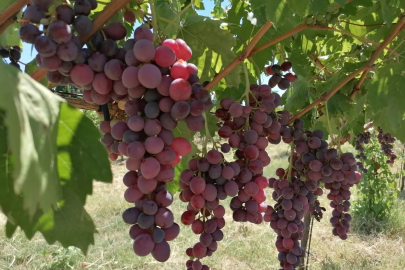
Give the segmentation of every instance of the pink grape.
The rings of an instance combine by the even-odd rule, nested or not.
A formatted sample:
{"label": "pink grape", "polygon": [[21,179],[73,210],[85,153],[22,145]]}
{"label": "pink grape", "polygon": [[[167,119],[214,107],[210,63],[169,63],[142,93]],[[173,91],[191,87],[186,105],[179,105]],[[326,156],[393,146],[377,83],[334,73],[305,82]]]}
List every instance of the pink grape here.
{"label": "pink grape", "polygon": [[185,101],[189,99],[191,95],[191,86],[186,80],[179,78],[181,79],[175,79],[171,84],[169,90],[170,97],[175,101]]}
{"label": "pink grape", "polygon": [[155,47],[151,41],[144,39],[137,41],[134,46],[133,49],[134,54],[137,59],[145,63],[149,62],[154,58],[155,54]]}
{"label": "pink grape", "polygon": [[162,79],[162,75],[160,70],[159,69],[159,68],[152,64],[146,64],[141,67],[138,72],[138,77],[139,81],[144,87],[152,89],[157,87],[160,83]]}
{"label": "pink grape", "polygon": [[170,146],[175,152],[177,155],[181,156],[185,156],[190,152],[192,147],[190,143],[185,139],[180,137],[176,138],[175,138]]}
{"label": "pink grape", "polygon": [[122,76],[122,82],[126,88],[133,88],[139,85],[138,74],[139,69],[137,67],[133,66],[129,66],[123,71]]}
{"label": "pink grape", "polygon": [[71,78],[74,83],[82,86],[90,84],[93,80],[94,76],[94,72],[93,71],[88,65],[84,64],[76,64],[72,69],[70,73]]}
{"label": "pink grape", "polygon": [[155,57],[155,61],[159,66],[164,67],[169,67],[173,65],[176,60],[176,56],[174,52],[170,47],[165,46],[161,46],[156,49],[154,59]]}

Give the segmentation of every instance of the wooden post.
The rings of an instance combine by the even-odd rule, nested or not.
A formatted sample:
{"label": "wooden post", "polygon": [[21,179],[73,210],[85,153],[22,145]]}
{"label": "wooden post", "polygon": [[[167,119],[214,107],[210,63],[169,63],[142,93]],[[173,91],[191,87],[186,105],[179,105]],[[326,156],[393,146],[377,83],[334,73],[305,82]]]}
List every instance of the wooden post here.
{"label": "wooden post", "polygon": [[303,249],[305,256],[301,258],[301,265],[299,269],[302,270],[306,269],[305,268],[305,260],[308,255],[309,257],[309,254],[307,254],[307,249],[309,240],[310,230],[311,219],[311,215],[308,211],[304,216],[304,224],[303,237],[301,241],[301,248]]}

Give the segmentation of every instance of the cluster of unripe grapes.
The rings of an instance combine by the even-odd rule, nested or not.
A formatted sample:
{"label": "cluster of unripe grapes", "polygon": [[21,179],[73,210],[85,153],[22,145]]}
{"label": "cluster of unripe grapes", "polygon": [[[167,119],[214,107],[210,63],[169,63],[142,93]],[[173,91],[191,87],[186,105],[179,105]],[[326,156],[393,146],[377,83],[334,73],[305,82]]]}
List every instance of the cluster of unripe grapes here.
{"label": "cluster of unripe grapes", "polygon": [[9,65],[16,67],[19,69],[20,69],[20,65],[18,63],[21,57],[21,48],[18,46],[13,46],[9,48],[4,47],[0,47],[0,56],[4,59],[8,58],[10,61]]}
{"label": "cluster of unripe grapes", "polygon": [[[267,66],[265,70],[267,75],[271,75],[273,76],[269,79],[268,84],[272,89],[273,87],[277,86],[282,90],[286,90],[290,88],[291,84],[297,80],[297,76],[291,73],[290,70],[292,67],[292,63],[288,61],[287,61],[280,64],[282,65],[275,64],[271,66]],[[283,72],[288,72],[284,74],[283,73]]]}
{"label": "cluster of unripe grapes", "polygon": [[186,254],[191,258],[186,263],[187,269],[194,270],[209,269],[209,267],[201,263],[200,259],[213,254],[217,248],[217,243],[223,239],[223,234],[222,229],[225,225],[224,214],[225,216],[225,208],[218,202],[225,199],[229,196],[234,196],[238,189],[237,183],[233,180],[240,170],[239,166],[236,162],[228,163],[224,160],[222,153],[213,149],[200,158],[194,158],[189,161],[188,168],[181,173],[179,185],[182,190],[180,194],[180,199],[184,202],[188,202],[187,209],[181,216],[181,222],[185,225],[191,225],[192,232],[199,235],[199,241],[193,247],[186,250]]}

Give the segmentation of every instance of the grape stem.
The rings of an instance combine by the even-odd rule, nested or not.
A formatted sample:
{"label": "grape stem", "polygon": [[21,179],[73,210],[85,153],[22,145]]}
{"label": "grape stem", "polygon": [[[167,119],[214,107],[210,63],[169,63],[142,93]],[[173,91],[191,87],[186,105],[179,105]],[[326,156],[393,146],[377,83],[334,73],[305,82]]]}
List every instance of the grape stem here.
{"label": "grape stem", "polygon": [[288,177],[287,175],[288,182],[292,183],[291,182],[292,176],[293,165],[293,161],[295,146],[294,142],[291,142],[290,145],[291,148],[290,153],[289,165],[288,172]]}
{"label": "grape stem", "polygon": [[149,5],[151,9],[152,17],[153,35],[154,43],[159,42],[158,27],[157,21],[158,17],[157,13],[156,12],[155,7],[154,0],[149,0]]}
{"label": "grape stem", "polygon": [[204,111],[203,116],[205,120],[205,134],[206,132],[205,137],[205,146],[204,144],[205,154],[207,151],[207,140],[210,140],[212,142],[214,150],[215,148],[216,150],[216,146],[214,141],[209,131],[207,121],[208,120],[205,112]]}

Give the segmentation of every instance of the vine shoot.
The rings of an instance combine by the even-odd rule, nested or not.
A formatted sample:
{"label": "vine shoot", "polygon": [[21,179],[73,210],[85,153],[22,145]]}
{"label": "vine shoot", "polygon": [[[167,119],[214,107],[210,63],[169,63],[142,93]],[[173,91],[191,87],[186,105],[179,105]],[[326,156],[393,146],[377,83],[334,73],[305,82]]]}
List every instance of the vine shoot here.
{"label": "vine shoot", "polygon": [[[0,209],[6,219],[4,233],[10,238],[20,230],[31,240],[38,231],[49,244],[58,242],[65,248],[77,246],[85,255],[95,243],[96,225],[86,208],[88,196],[96,192],[95,181],[113,184],[112,161],[123,162],[126,169],[119,185],[126,188],[121,197],[127,207],[120,209],[123,222],[114,233],[129,234],[127,248],[133,250],[133,258],[149,256],[163,265],[171,263],[174,247],[188,258],[172,268],[193,270],[226,269],[223,265],[210,265],[207,260],[228,241],[225,230],[235,222],[266,226],[261,233],[273,235],[272,243],[261,243],[264,249],[275,245],[278,264],[266,265],[263,269],[306,269],[310,266],[312,231],[325,215],[329,220],[330,234],[344,241],[352,236],[352,223],[362,211],[362,201],[376,216],[386,219],[396,197],[385,201],[369,185],[371,178],[380,189],[398,195],[392,171],[395,165],[405,159],[396,146],[405,141],[405,59],[405,1],[373,0],[245,0],[5,0],[0,2],[0,94]],[[276,145],[288,145],[283,165],[269,171]],[[98,127],[80,110],[98,111]],[[188,246],[179,246],[175,242],[185,232],[191,240]],[[354,191],[362,198],[355,206],[356,216],[350,215]],[[182,202],[181,214],[171,209],[178,199]],[[371,202],[371,195],[380,201]]]}

